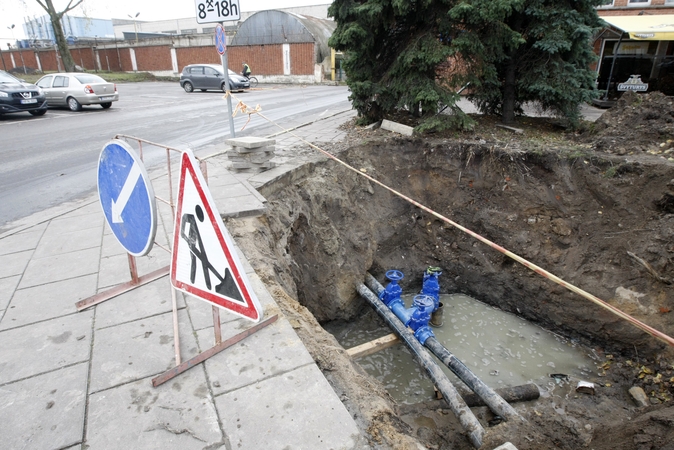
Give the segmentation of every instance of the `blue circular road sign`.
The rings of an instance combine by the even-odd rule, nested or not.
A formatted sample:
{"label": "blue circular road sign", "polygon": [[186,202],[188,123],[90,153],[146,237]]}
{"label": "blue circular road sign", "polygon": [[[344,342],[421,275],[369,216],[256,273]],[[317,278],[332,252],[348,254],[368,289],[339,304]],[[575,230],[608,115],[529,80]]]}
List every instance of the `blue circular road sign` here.
{"label": "blue circular road sign", "polygon": [[217,24],[215,31],[215,38],[216,48],[219,54],[222,55],[226,52],[226,37],[224,28],[221,24]]}
{"label": "blue circular road sign", "polygon": [[131,254],[135,256],[142,256],[148,254],[153,245],[157,227],[155,198],[151,183],[143,163],[132,148],[126,142],[119,140],[112,140],[106,144],[100,154],[98,166],[98,190],[100,202],[107,221],[115,236],[122,246]]}

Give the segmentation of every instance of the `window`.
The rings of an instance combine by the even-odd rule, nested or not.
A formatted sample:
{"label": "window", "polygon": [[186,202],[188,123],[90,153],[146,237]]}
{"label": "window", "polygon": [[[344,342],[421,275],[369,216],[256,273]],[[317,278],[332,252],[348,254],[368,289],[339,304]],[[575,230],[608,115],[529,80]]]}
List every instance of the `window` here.
{"label": "window", "polygon": [[628,6],[646,6],[650,4],[650,0],[628,0]]}
{"label": "window", "polygon": [[51,83],[53,78],[52,76],[48,76],[43,78],[37,83],[37,87],[38,86],[42,88],[47,88],[51,87]]}
{"label": "window", "polygon": [[69,78],[64,76],[56,76],[54,82],[53,87],[68,87],[69,85]]}
{"label": "window", "polygon": [[[211,34],[215,32],[216,27],[205,27],[202,29],[202,33],[207,34]],[[674,0],[672,0],[673,1],[674,3]]]}
{"label": "window", "polygon": [[197,30],[198,29],[183,29],[182,31],[181,29],[181,34],[196,34]]}
{"label": "window", "polygon": [[205,67],[204,70],[206,75],[213,76],[215,76],[219,74],[219,72],[213,68],[209,67]]}
{"label": "window", "polygon": [[604,0],[603,5],[597,6],[600,8],[604,8],[613,7],[615,2],[612,0]]}
{"label": "window", "polygon": [[198,67],[193,67],[188,70],[188,73],[195,74],[203,74],[204,72],[204,68],[201,66],[196,66]]}

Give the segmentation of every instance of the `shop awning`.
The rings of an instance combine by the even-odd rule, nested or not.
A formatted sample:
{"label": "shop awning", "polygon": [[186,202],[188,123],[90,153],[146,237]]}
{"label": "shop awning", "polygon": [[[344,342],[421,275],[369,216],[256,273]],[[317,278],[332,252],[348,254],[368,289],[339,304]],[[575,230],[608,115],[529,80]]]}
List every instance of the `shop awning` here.
{"label": "shop awning", "polygon": [[601,18],[612,26],[629,34],[629,38],[635,40],[674,40],[674,15],[631,15],[629,16],[605,16]]}

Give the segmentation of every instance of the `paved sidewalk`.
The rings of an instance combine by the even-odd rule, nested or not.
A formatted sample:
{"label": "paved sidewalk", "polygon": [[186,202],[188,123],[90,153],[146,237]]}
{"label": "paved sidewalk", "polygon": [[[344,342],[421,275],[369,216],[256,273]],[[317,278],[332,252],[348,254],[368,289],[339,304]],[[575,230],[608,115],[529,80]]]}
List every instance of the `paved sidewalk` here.
{"label": "paved sidewalk", "polygon": [[[155,389],[150,379],[175,366],[171,289],[167,276],[78,313],[74,303],[130,280],[127,256],[106,225],[96,195],[82,201],[66,204],[15,223],[13,229],[0,235],[0,448],[14,449],[359,449],[367,446],[356,425],[254,271],[237,248],[239,257],[268,318],[279,313],[278,321]],[[254,175],[229,173],[225,154],[207,158],[209,186],[220,212],[231,217],[263,213],[266,200],[246,181]],[[178,292],[177,298],[181,357],[184,361],[214,346],[211,304]],[[168,265],[173,221],[170,207],[158,201],[157,244],[148,256],[136,259],[140,276]],[[348,110],[297,128],[294,133],[318,143],[342,139],[345,133],[337,128],[356,114]],[[287,149],[303,144],[295,137],[285,134],[276,136],[280,165],[276,171],[288,170],[303,163],[305,157],[293,158]],[[224,311],[220,313],[224,340],[248,328],[253,324]],[[150,173],[157,196],[168,198],[168,179],[165,169]]]}

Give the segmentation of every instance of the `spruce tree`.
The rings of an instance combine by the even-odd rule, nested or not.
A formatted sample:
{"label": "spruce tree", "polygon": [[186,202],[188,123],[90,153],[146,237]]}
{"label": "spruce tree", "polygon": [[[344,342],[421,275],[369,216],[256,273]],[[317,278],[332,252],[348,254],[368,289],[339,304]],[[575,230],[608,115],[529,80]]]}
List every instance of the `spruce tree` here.
{"label": "spruce tree", "polygon": [[[451,106],[460,119],[462,113],[453,105],[458,98],[455,91],[470,81],[471,98],[483,113],[502,115],[504,123],[512,123],[525,102],[535,102],[543,108],[566,118],[573,124],[578,122],[580,104],[596,97],[595,74],[590,65],[595,59],[591,44],[592,35],[603,25],[594,8],[605,0],[335,0],[328,11],[338,24],[330,40],[331,47],[345,53],[344,65],[353,105],[365,122],[371,122],[404,109],[427,118],[434,117],[440,105]],[[439,69],[449,63],[452,69],[448,72]]]}

